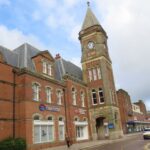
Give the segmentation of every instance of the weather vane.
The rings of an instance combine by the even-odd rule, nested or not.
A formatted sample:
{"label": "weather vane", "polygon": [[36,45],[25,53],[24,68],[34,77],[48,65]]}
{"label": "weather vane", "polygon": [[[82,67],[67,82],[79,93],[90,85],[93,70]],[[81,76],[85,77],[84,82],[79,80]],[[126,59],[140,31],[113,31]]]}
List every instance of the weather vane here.
{"label": "weather vane", "polygon": [[87,2],[88,8],[90,6],[90,2],[88,0]]}

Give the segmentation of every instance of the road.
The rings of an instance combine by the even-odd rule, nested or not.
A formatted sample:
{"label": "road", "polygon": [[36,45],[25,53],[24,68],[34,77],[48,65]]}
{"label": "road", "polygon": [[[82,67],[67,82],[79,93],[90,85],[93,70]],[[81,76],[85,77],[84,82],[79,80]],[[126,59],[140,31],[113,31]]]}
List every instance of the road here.
{"label": "road", "polygon": [[142,135],[136,135],[138,136],[134,136],[126,139],[127,140],[119,141],[114,143],[108,144],[102,146],[96,147],[89,149],[90,150],[150,150],[150,140],[143,140]]}

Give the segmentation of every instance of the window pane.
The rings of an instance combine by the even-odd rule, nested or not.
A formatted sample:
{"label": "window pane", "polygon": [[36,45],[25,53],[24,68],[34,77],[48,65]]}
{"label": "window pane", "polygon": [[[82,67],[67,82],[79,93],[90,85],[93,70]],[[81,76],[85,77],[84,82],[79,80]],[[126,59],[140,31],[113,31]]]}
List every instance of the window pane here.
{"label": "window pane", "polygon": [[53,134],[53,126],[51,125],[52,126],[48,126],[48,140],[51,141],[54,139]]}
{"label": "window pane", "polygon": [[36,125],[35,127],[34,125],[34,143],[39,143],[40,141],[40,126]]}
{"label": "window pane", "polygon": [[93,74],[94,80],[98,80],[97,79],[96,69],[93,69]]}
{"label": "window pane", "polygon": [[60,140],[64,140],[64,125],[59,125],[59,138]]}
{"label": "window pane", "polygon": [[47,126],[46,125],[42,125],[44,126],[41,126],[41,142],[47,142],[48,140],[47,130]]}

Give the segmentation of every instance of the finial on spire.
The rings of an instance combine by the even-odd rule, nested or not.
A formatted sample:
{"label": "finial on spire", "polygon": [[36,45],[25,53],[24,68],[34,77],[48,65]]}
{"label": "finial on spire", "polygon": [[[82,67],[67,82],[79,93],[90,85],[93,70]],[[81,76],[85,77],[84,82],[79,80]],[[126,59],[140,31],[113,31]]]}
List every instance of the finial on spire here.
{"label": "finial on spire", "polygon": [[91,2],[87,1],[87,6],[90,7],[90,3]]}

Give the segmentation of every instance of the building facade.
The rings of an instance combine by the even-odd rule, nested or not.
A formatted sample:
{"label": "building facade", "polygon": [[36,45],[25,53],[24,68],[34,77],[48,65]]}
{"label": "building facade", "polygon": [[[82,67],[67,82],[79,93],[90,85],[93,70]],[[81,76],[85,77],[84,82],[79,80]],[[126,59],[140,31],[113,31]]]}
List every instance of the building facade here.
{"label": "building facade", "polygon": [[42,51],[26,43],[13,50],[8,49],[0,46],[0,132],[1,130],[0,141],[8,137],[21,137],[27,140],[28,150],[36,150],[65,144],[65,135],[67,135],[72,143],[81,142],[98,139],[114,139],[122,136],[122,129],[120,119],[120,115],[115,87],[111,62],[108,51],[107,40],[107,34],[99,23],[92,11],[89,7],[81,30],[79,34],[82,50],[82,56],[81,60],[82,66],[82,70],[71,62],[64,60],[58,53],[54,59],[49,51]]}

